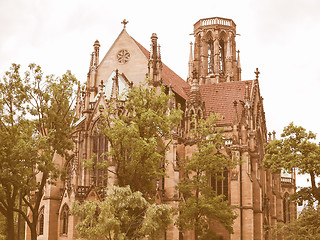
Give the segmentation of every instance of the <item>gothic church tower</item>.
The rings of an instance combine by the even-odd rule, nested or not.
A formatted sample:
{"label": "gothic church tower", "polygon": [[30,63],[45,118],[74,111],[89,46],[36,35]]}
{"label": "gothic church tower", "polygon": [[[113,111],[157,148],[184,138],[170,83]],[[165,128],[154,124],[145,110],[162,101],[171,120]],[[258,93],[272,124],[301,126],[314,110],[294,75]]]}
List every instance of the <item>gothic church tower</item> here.
{"label": "gothic church tower", "polygon": [[[214,18],[201,19],[194,24],[194,32],[195,40],[193,64],[189,67],[189,73],[195,70],[199,76],[199,81],[200,85],[223,82],[239,81],[242,77],[240,75],[241,71],[239,58],[236,57],[236,44],[235,40],[236,32],[236,24],[230,19],[214,17]],[[193,68],[191,71],[190,67]]]}

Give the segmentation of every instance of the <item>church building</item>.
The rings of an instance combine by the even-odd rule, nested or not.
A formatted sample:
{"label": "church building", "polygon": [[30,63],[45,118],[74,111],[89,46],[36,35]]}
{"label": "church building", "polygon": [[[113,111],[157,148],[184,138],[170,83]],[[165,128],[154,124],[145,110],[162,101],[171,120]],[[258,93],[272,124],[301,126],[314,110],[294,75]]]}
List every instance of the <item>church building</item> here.
{"label": "church building", "polygon": [[[159,43],[162,37],[151,33],[151,48],[150,52],[128,34],[126,27],[127,21],[123,20],[123,28],[118,37],[105,55],[100,56],[100,44],[97,39],[93,45],[85,91],[77,96],[76,111],[79,119],[76,123],[73,138],[75,144],[73,157],[69,162],[57,155],[52,160],[59,166],[66,169],[68,177],[64,182],[60,180],[54,185],[47,185],[41,204],[38,226],[38,240],[69,240],[78,238],[75,228],[78,219],[69,213],[73,200],[86,200],[103,199],[105,192],[96,190],[95,186],[111,186],[115,180],[111,175],[106,182],[102,176],[107,173],[100,170],[90,170],[83,167],[83,159],[88,159],[94,154],[99,154],[108,151],[109,145],[105,138],[97,133],[97,124],[101,112],[110,98],[118,98],[124,90],[145,80],[147,76],[155,86],[164,85],[170,93],[174,93],[174,106],[180,105],[184,115],[166,155],[166,176],[160,184],[160,202],[169,204],[177,209],[180,200],[176,187],[182,174],[178,164],[196,151],[196,147],[190,136],[193,116],[207,117],[210,112],[219,113],[223,118],[217,122],[218,127],[224,129],[225,146],[233,160],[240,162],[237,166],[224,172],[224,180],[212,180],[210,184],[218,194],[224,194],[231,206],[236,206],[235,211],[238,216],[234,222],[232,234],[218,224],[213,224],[212,230],[226,240],[262,240],[271,239],[264,230],[275,223],[288,222],[296,217],[296,205],[288,201],[288,196],[295,191],[295,175],[273,174],[261,166],[265,151],[265,146],[275,135],[267,132],[263,100],[260,92],[258,67],[252,79],[242,80],[239,52],[236,47],[236,25],[233,20],[219,17],[199,19],[193,26],[194,42],[190,44],[190,50],[187,79],[182,79],[162,61]],[[172,223],[162,239],[169,240],[193,240],[194,236],[187,232],[180,232]],[[27,229],[26,239],[30,239],[30,234]]]}

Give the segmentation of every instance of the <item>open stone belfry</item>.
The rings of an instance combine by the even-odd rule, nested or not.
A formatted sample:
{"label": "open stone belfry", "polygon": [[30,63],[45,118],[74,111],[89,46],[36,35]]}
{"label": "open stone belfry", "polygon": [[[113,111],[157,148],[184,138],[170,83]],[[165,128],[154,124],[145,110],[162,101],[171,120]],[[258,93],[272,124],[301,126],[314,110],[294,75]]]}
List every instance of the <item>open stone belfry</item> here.
{"label": "open stone belfry", "polygon": [[[75,228],[77,218],[69,214],[73,200],[86,200],[103,199],[106,192],[97,190],[96,186],[112,186],[116,181],[115,176],[108,171],[97,169],[88,169],[83,166],[83,160],[97,154],[96,162],[105,160],[101,154],[111,149],[110,145],[105,137],[98,132],[97,127],[102,108],[106,108],[109,100],[122,98],[124,90],[143,81],[147,76],[154,87],[165,86],[168,92],[175,95],[170,107],[180,105],[184,115],[166,155],[166,176],[158,184],[157,197],[159,202],[170,204],[176,209],[180,200],[176,187],[182,175],[179,163],[196,151],[196,147],[190,135],[193,116],[206,118],[210,112],[219,113],[223,118],[217,122],[218,127],[223,128],[226,149],[234,161],[240,161],[236,167],[224,171],[222,180],[211,179],[211,185],[218,194],[224,194],[231,205],[236,206],[235,210],[238,216],[233,225],[234,233],[230,234],[222,225],[213,221],[211,229],[223,239],[241,240],[270,239],[263,229],[278,222],[286,222],[296,217],[296,206],[288,201],[288,196],[295,191],[295,175],[273,174],[261,166],[265,151],[264,144],[271,140],[271,133],[268,138],[262,95],[260,95],[259,72],[257,68],[253,79],[241,81],[241,68],[239,52],[236,48],[236,24],[230,19],[215,17],[213,18],[201,19],[194,24],[194,43],[190,43],[190,50],[187,79],[183,79],[162,62],[158,37],[154,32],[151,36],[151,48],[150,52],[129,35],[126,29],[127,21],[122,21],[123,29],[106,54],[100,59],[100,44],[98,40],[94,42],[87,78],[85,91],[78,94],[75,111],[79,119],[72,137],[75,144],[72,160],[67,161],[58,155],[53,158],[54,163],[67,171],[66,181],[59,180],[55,185],[47,185],[42,199],[38,224],[38,239],[58,240],[78,238]],[[181,232],[172,223],[162,239],[170,240],[194,240],[193,232]],[[26,239],[30,239],[30,234],[27,229]]]}

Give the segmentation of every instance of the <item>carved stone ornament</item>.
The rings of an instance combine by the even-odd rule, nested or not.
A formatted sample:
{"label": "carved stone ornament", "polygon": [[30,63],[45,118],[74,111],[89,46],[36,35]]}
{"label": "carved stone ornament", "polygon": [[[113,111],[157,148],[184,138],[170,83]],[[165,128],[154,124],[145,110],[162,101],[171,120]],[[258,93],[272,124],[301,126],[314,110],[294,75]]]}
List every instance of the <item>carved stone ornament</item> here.
{"label": "carved stone ornament", "polygon": [[232,171],[231,176],[231,180],[233,181],[237,181],[238,179],[238,171]]}
{"label": "carved stone ornament", "polygon": [[119,63],[124,64],[128,62],[130,58],[130,54],[127,50],[123,49],[119,51],[117,55],[117,59]]}

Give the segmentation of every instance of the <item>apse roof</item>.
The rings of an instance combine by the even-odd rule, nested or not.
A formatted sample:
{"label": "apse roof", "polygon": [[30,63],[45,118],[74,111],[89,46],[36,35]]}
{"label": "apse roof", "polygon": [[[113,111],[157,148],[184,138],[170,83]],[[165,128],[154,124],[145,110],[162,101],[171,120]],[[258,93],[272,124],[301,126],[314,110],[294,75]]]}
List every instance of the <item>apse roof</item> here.
{"label": "apse roof", "polygon": [[[218,113],[224,118],[220,121],[218,121],[218,124],[232,124],[234,116],[234,101],[237,101],[238,105],[237,104],[238,120],[241,116],[241,104],[238,100],[245,101],[246,83],[248,83],[249,91],[249,96],[251,96],[253,80],[249,80],[247,81],[243,81],[227,82],[217,83],[206,85],[200,85],[201,100],[205,103],[206,116],[210,115],[210,112]],[[190,91],[190,87],[184,89],[189,96]]]}

